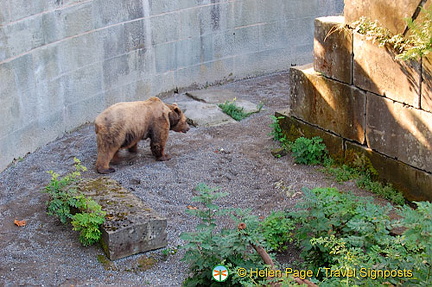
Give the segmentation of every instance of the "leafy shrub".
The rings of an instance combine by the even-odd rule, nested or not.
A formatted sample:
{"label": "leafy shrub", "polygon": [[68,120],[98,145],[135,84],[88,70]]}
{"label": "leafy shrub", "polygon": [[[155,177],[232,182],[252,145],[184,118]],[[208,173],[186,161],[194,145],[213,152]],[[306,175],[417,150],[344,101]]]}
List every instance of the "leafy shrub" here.
{"label": "leafy shrub", "polygon": [[[252,284],[253,279],[249,277],[242,278],[236,275],[236,267],[240,266],[247,269],[252,268],[264,268],[264,265],[260,257],[251,248],[251,243],[256,244],[264,245],[264,237],[259,231],[259,222],[257,217],[250,214],[250,210],[232,209],[221,208],[212,202],[227,195],[227,193],[217,192],[217,189],[211,188],[204,184],[199,184],[196,189],[200,193],[191,200],[203,204],[202,209],[188,209],[186,212],[199,218],[200,222],[197,226],[195,232],[185,232],[180,235],[180,238],[188,242],[185,246],[186,252],[182,260],[188,262],[190,275],[184,282],[184,286],[220,286],[218,282],[213,281],[211,271],[215,266],[221,264],[225,266],[229,269],[230,273],[228,280],[224,282],[224,286],[231,286]],[[243,228],[227,228],[226,225],[230,218],[236,224],[245,224]]]}
{"label": "leafy shrub", "polygon": [[[314,270],[316,274],[320,274],[321,286],[354,286],[358,285],[375,286],[389,282],[395,285],[411,285],[418,284],[428,286],[432,283],[432,204],[428,202],[417,203],[417,210],[407,206],[399,208],[400,220],[392,220],[389,215],[393,208],[390,204],[383,206],[375,204],[368,198],[356,198],[354,195],[343,193],[334,188],[317,188],[312,190],[304,189],[305,199],[296,206],[299,210],[287,214],[297,220],[298,227],[293,233],[297,242],[302,248],[302,255],[308,268]],[[383,277],[359,276],[360,270],[405,270],[404,276]],[[331,277],[323,275],[324,268],[331,270],[357,270],[357,276],[351,277],[347,276]],[[394,236],[391,232],[394,227],[401,227],[406,228],[402,235]]]}
{"label": "leafy shrub", "polygon": [[[296,230],[295,235],[296,238],[303,248],[303,256],[311,265],[311,267],[316,268],[323,266],[331,266],[336,263],[334,257],[329,254],[330,248],[323,246],[318,246],[311,243],[310,239],[331,236],[345,237],[352,246],[361,248],[373,246],[379,238],[384,234],[388,234],[389,230],[388,226],[389,220],[383,208],[376,206],[365,200],[358,200],[354,195],[342,193],[335,188],[317,188],[312,190],[304,189],[305,200],[297,205],[300,210],[289,214],[300,221],[301,227]],[[364,222],[369,218],[377,218],[372,222]]]}
{"label": "leafy shrub", "polygon": [[293,154],[296,163],[303,164],[318,164],[322,163],[327,154],[326,147],[323,141],[320,137],[314,137],[310,139],[302,137],[297,138],[291,146],[291,150]]}
{"label": "leafy shrub", "polygon": [[75,166],[75,170],[61,178],[60,175],[52,171],[47,171],[51,176],[51,182],[45,187],[44,192],[49,193],[50,199],[47,203],[47,214],[58,217],[60,221],[64,224],[70,221],[74,230],[80,232],[79,239],[82,245],[87,246],[91,245],[99,241],[101,236],[100,225],[104,223],[105,219],[105,213],[95,201],[78,191],[76,185],[80,180],[81,172],[86,171],[86,167],[82,166],[80,161],[74,157]]}
{"label": "leafy shrub", "polygon": [[293,220],[287,216],[286,212],[280,211],[272,212],[269,216],[265,218],[261,224],[261,231],[266,241],[266,246],[270,250],[279,252],[283,251],[287,249],[287,243],[291,243],[293,241],[292,232],[295,228]]}
{"label": "leafy shrub", "polygon": [[402,218],[396,222],[396,226],[406,228],[402,235],[395,237],[391,244],[387,245],[382,251],[386,256],[382,263],[392,269],[393,268],[412,270],[413,274],[412,283],[424,286],[432,286],[432,202],[415,202],[418,208],[414,209],[406,205],[398,209],[398,213]]}
{"label": "leafy shrub", "polygon": [[80,232],[79,239],[82,245],[87,246],[92,245],[100,240],[102,234],[100,230],[100,226],[105,222],[105,213],[100,205],[93,200],[82,195],[77,195],[77,203],[74,207],[81,211],[78,212],[71,217],[71,223],[73,227],[73,230]]}

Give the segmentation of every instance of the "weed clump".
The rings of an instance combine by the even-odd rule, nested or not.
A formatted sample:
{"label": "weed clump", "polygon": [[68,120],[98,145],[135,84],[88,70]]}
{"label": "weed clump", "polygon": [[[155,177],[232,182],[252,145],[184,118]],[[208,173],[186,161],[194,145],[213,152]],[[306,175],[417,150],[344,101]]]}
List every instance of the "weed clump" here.
{"label": "weed clump", "polygon": [[283,149],[289,152],[292,152],[295,162],[300,164],[317,165],[323,165],[322,171],[333,176],[337,182],[342,182],[351,180],[355,180],[358,187],[368,190],[396,204],[401,205],[405,204],[405,199],[402,193],[394,188],[391,184],[385,184],[378,181],[378,172],[373,166],[371,162],[366,156],[358,154],[352,151],[347,151],[344,159],[336,161],[328,155],[327,149],[321,137],[314,137],[310,139],[303,137],[299,137],[293,142],[289,141],[279,125],[279,120],[284,117],[273,117],[271,126],[272,130],[270,134],[275,140],[279,141]]}
{"label": "weed clump", "polygon": [[406,19],[409,33],[410,32],[408,37],[403,34],[399,34],[393,35],[389,30],[382,26],[376,21],[372,21],[364,17],[353,23],[354,29],[357,33],[365,35],[369,39],[376,42],[381,46],[387,46],[392,48],[397,54],[396,59],[406,60],[418,60],[425,55],[429,54],[432,50],[432,9],[428,9],[422,8],[419,17],[416,19],[422,19],[422,21],[415,21],[410,18]]}
{"label": "weed clump", "polygon": [[301,138],[297,138],[291,146],[291,150],[293,154],[296,163],[303,164],[313,165],[317,164],[321,164],[325,159],[327,155],[327,150],[325,145],[320,137],[314,137],[310,139],[303,137],[299,137]]}
{"label": "weed clump", "polygon": [[81,172],[86,171],[86,167],[82,166],[80,160],[74,157],[74,163],[75,171],[68,174],[63,177],[52,171],[47,171],[51,176],[51,180],[44,190],[51,197],[47,203],[47,214],[58,217],[60,221],[64,224],[70,221],[74,230],[80,232],[79,239],[82,245],[87,246],[91,245],[99,241],[101,237],[100,227],[105,221],[105,213],[100,205],[90,198],[86,196],[77,189],[77,184],[81,179]]}
{"label": "weed clump", "polygon": [[[238,107],[235,103],[236,99],[232,100],[234,101],[226,101],[226,102],[222,104],[218,104],[218,107],[220,107],[224,113],[228,115],[237,121],[240,121],[247,117],[256,112],[245,112],[243,107]],[[259,105],[258,106],[258,112],[262,109],[263,105],[261,104]]]}

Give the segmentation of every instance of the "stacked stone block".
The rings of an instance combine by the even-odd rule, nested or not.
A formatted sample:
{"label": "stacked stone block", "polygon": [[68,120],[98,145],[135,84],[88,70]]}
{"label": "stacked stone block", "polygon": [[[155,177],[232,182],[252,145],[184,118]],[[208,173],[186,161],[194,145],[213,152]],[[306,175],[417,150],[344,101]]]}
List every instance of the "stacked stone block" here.
{"label": "stacked stone block", "polygon": [[[378,171],[383,180],[391,182],[404,193],[409,200],[432,200],[432,127],[431,98],[431,68],[429,58],[425,58],[421,61],[397,61],[393,52],[370,41],[346,28],[344,17],[322,17],[315,20],[314,61],[313,68],[309,66],[291,69],[292,99],[289,116],[281,123],[293,137],[302,135],[309,136],[327,134],[324,139],[330,147],[330,152],[337,156],[350,154],[350,150],[367,156]],[[352,21],[353,15],[362,14],[355,9],[365,8],[364,3],[369,1],[347,1],[351,3],[345,7],[345,13]],[[399,23],[394,23],[393,28],[399,31],[405,28]],[[370,3],[370,14],[379,13],[374,10],[376,5]],[[405,3],[412,11],[416,7]]]}

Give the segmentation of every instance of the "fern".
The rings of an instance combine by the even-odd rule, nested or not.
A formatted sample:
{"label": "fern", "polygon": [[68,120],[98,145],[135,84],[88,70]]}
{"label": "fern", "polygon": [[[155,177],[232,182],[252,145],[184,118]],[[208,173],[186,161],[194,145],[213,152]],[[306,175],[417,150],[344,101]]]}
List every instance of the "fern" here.
{"label": "fern", "polygon": [[[369,199],[360,199],[349,193],[343,193],[334,188],[317,188],[312,190],[304,190],[305,200],[297,204],[298,211],[288,212],[287,215],[295,219],[298,227],[292,232],[295,238],[302,248],[302,255],[308,268],[314,270],[317,275],[324,267],[328,270],[357,270],[358,275],[361,268],[372,270],[396,270],[398,276],[370,278],[364,276],[349,278],[330,278],[320,274],[321,286],[377,286],[390,283],[396,286],[431,286],[432,282],[432,202],[415,202],[418,208],[414,209],[407,205],[398,208],[399,220],[392,219],[390,215],[395,213],[392,205],[381,206],[374,203]],[[395,227],[400,227],[404,230],[402,235],[395,236],[391,233]]]}
{"label": "fern", "polygon": [[51,176],[51,182],[46,186],[44,191],[50,195],[50,199],[47,203],[47,214],[58,217],[60,221],[64,224],[70,221],[74,230],[80,232],[79,239],[82,245],[87,246],[96,243],[101,237],[100,225],[104,223],[105,219],[105,214],[100,205],[77,190],[76,185],[80,180],[81,172],[86,170],[79,160],[75,158],[75,170],[61,178],[60,175],[52,171],[47,171]]}
{"label": "fern", "polygon": [[422,13],[419,15],[423,15],[425,18],[422,22],[416,21],[411,20],[413,19],[406,19],[410,34],[408,42],[411,45],[406,50],[396,57],[403,60],[418,59],[428,54],[432,51],[432,10],[429,10],[422,8]]}
{"label": "fern", "polygon": [[353,23],[354,28],[357,33],[365,35],[367,39],[376,42],[381,46],[388,46],[393,48],[398,54],[395,59],[410,60],[417,60],[428,54],[432,51],[432,8],[428,9],[421,8],[420,18],[419,16],[416,21],[410,18],[405,19],[409,30],[409,36],[407,37],[401,34],[394,35],[387,29],[383,27],[376,21],[372,21],[363,16],[357,21]]}

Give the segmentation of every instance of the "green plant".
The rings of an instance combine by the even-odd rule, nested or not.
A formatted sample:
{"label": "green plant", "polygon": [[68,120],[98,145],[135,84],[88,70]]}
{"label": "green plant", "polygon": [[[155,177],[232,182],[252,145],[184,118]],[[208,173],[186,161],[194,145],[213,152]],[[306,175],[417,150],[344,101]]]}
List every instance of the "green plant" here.
{"label": "green plant", "polygon": [[347,165],[343,164],[342,166],[337,166],[329,165],[325,166],[323,170],[324,172],[333,176],[337,182],[343,182],[354,179],[359,177],[359,171]]}
{"label": "green plant", "polygon": [[418,60],[423,56],[429,54],[432,50],[432,8],[426,9],[422,8],[419,16],[416,21],[410,18],[406,19],[409,32],[409,36],[407,37],[402,34],[393,35],[389,30],[383,27],[376,21],[372,21],[363,16],[360,20],[353,23],[356,32],[363,34],[370,40],[378,42],[380,46],[388,46],[394,49],[397,54],[396,58],[404,60]]}
{"label": "green plant", "polygon": [[389,233],[389,219],[387,214],[391,206],[381,207],[370,203],[370,200],[360,199],[353,195],[348,193],[343,193],[335,188],[317,188],[310,190],[304,188],[305,200],[297,205],[298,211],[290,213],[301,224],[300,228],[296,229],[295,236],[298,242],[302,243],[304,255],[314,268],[322,265],[330,266],[335,263],[334,258],[328,255],[329,249],[322,246],[317,247],[310,242],[310,238],[314,238],[327,237],[333,235],[339,237],[345,237],[350,244],[355,247],[366,248],[374,245],[383,236]]}
{"label": "green plant", "polygon": [[299,137],[293,142],[288,141],[279,123],[284,117],[279,117],[271,116],[272,122],[270,126],[273,129],[269,135],[281,143],[282,151],[276,150],[275,157],[280,157],[285,151],[291,151],[296,163],[303,164],[321,164],[325,167],[322,170],[326,173],[334,176],[337,182],[342,182],[355,179],[358,186],[374,193],[396,204],[400,205],[405,203],[405,199],[402,193],[394,188],[389,184],[383,184],[377,181],[378,177],[378,172],[373,166],[371,162],[367,157],[348,150],[345,155],[345,159],[341,160],[338,165],[335,160],[328,156],[327,150],[325,145],[320,137],[314,137],[310,139],[303,137]]}
{"label": "green plant", "polygon": [[[312,190],[304,189],[305,199],[296,206],[298,210],[287,213],[297,221],[297,227],[293,233],[297,242],[302,248],[302,255],[308,268],[314,270],[314,274],[319,274],[320,286],[377,286],[388,282],[396,286],[420,284],[428,287],[432,281],[432,271],[431,267],[432,259],[432,204],[428,202],[416,203],[419,208],[413,209],[406,205],[397,209],[401,220],[391,219],[390,215],[394,208],[389,204],[383,206],[375,204],[368,198],[358,198],[353,195],[341,192],[334,188],[317,188]],[[357,276],[328,276],[327,272],[346,272],[356,272]],[[396,236],[391,233],[394,227],[401,227],[406,230],[401,235]],[[392,276],[376,276],[376,270],[387,270],[388,274],[393,270]]]}
{"label": "green plant", "polygon": [[372,21],[365,17],[361,17],[359,20],[353,23],[354,29],[357,33],[365,35],[367,39],[377,43],[381,46],[388,46],[394,49],[397,53],[401,53],[405,50],[408,45],[407,40],[400,34],[394,35],[386,28],[381,26],[378,21]]}
{"label": "green plant", "polygon": [[402,205],[406,202],[402,192],[392,187],[392,184],[384,184],[378,181],[378,173],[370,161],[366,156],[348,152],[344,164],[340,165],[335,164],[335,161],[329,158],[325,161],[323,171],[326,173],[334,176],[337,182],[342,182],[354,179],[358,187],[365,189],[380,196],[381,197],[386,199],[397,205]]}
{"label": "green plant", "polygon": [[100,205],[90,198],[81,193],[77,188],[77,184],[80,180],[81,172],[86,171],[86,167],[82,166],[80,161],[74,157],[74,163],[75,171],[69,173],[63,177],[52,171],[47,171],[51,176],[51,180],[44,190],[51,197],[47,204],[47,214],[58,217],[60,221],[64,224],[70,221],[74,230],[80,232],[79,239],[81,243],[85,246],[91,245],[99,241],[101,236],[100,225],[104,223],[105,219],[105,214]]}
{"label": "green plant", "polygon": [[398,205],[402,205],[405,204],[405,198],[403,195],[403,193],[396,189],[390,184],[384,184],[380,182],[372,180],[371,176],[367,174],[363,174],[356,182],[358,187],[363,188],[372,192]]}
{"label": "green plant", "polygon": [[[217,282],[213,281],[211,271],[215,266],[221,264],[225,266],[229,269],[230,273],[228,280],[224,282],[224,286],[249,285],[256,281],[249,276],[242,278],[235,274],[237,266],[245,268],[264,268],[264,263],[261,262],[261,258],[251,248],[251,244],[264,245],[264,238],[259,230],[259,221],[257,217],[250,214],[250,210],[233,209],[221,208],[212,202],[228,194],[220,191],[216,193],[217,189],[211,188],[204,184],[199,184],[196,188],[200,195],[194,197],[192,200],[203,205],[202,208],[194,209],[188,209],[186,212],[199,218],[200,222],[196,227],[196,231],[192,232],[184,232],[179,237],[188,243],[183,247],[186,251],[182,260],[188,262],[190,275],[184,282],[184,286],[219,286]],[[227,228],[230,222],[230,218],[236,226],[235,228]]]}
{"label": "green plant", "polygon": [[286,212],[280,211],[273,212],[261,222],[261,231],[265,239],[266,243],[266,247],[270,250],[279,252],[283,251],[287,249],[287,243],[291,243],[293,240],[292,231],[295,227],[293,220],[287,216]]}
{"label": "green plant", "polygon": [[179,246],[172,248],[166,248],[161,251],[161,253],[164,259],[168,259],[166,258],[170,256],[170,255],[174,255],[178,252]]}
{"label": "green plant", "polygon": [[[240,121],[254,113],[255,112],[245,112],[243,107],[238,107],[235,103],[236,99],[232,100],[234,101],[226,101],[226,102],[222,104],[218,104],[218,105],[222,110],[223,112],[231,117],[237,121]],[[258,112],[262,109],[263,105],[261,102],[258,106]]]}
{"label": "green plant", "polygon": [[395,237],[393,241],[382,252],[386,255],[383,264],[392,268],[412,270],[413,275],[411,279],[412,282],[422,286],[432,286],[432,202],[415,202],[417,208],[414,209],[407,205],[399,208],[398,213],[401,219],[397,220],[396,226],[406,228],[402,235]]}
{"label": "green plant", "polygon": [[105,222],[105,213],[100,205],[93,200],[82,195],[78,195],[77,197],[79,204],[74,206],[81,212],[78,212],[71,217],[71,223],[73,227],[73,230],[80,232],[79,238],[80,242],[85,246],[92,245],[100,240],[102,234],[100,230],[100,226]]}
{"label": "green plant", "polygon": [[423,21],[414,21],[410,18],[406,19],[410,34],[408,38],[408,47],[399,55],[397,57],[403,60],[418,59],[425,55],[429,54],[432,50],[432,8],[426,9],[422,8],[419,17],[417,19],[421,18],[423,16]]}
{"label": "green plant", "polygon": [[273,140],[280,142],[282,150],[280,150],[275,153],[275,157],[277,158],[281,157],[286,154],[286,152],[290,151],[291,149],[292,142],[289,141],[284,133],[282,128],[280,125],[280,120],[284,119],[286,117],[282,116],[277,117],[272,115],[271,117],[272,123],[269,125],[271,129],[271,133],[267,134],[273,138]]}
{"label": "green plant", "polygon": [[273,140],[278,141],[279,141],[285,137],[285,136],[281,127],[279,123],[280,119],[281,120],[285,118],[282,116],[277,117],[272,115],[270,117],[272,121],[273,122],[269,125],[271,129],[271,131],[268,136],[272,136]]}
{"label": "green plant", "polygon": [[297,138],[291,146],[291,150],[293,154],[296,163],[303,164],[319,164],[323,162],[327,154],[326,147],[323,141],[320,137],[314,137],[310,139],[302,137]]}

